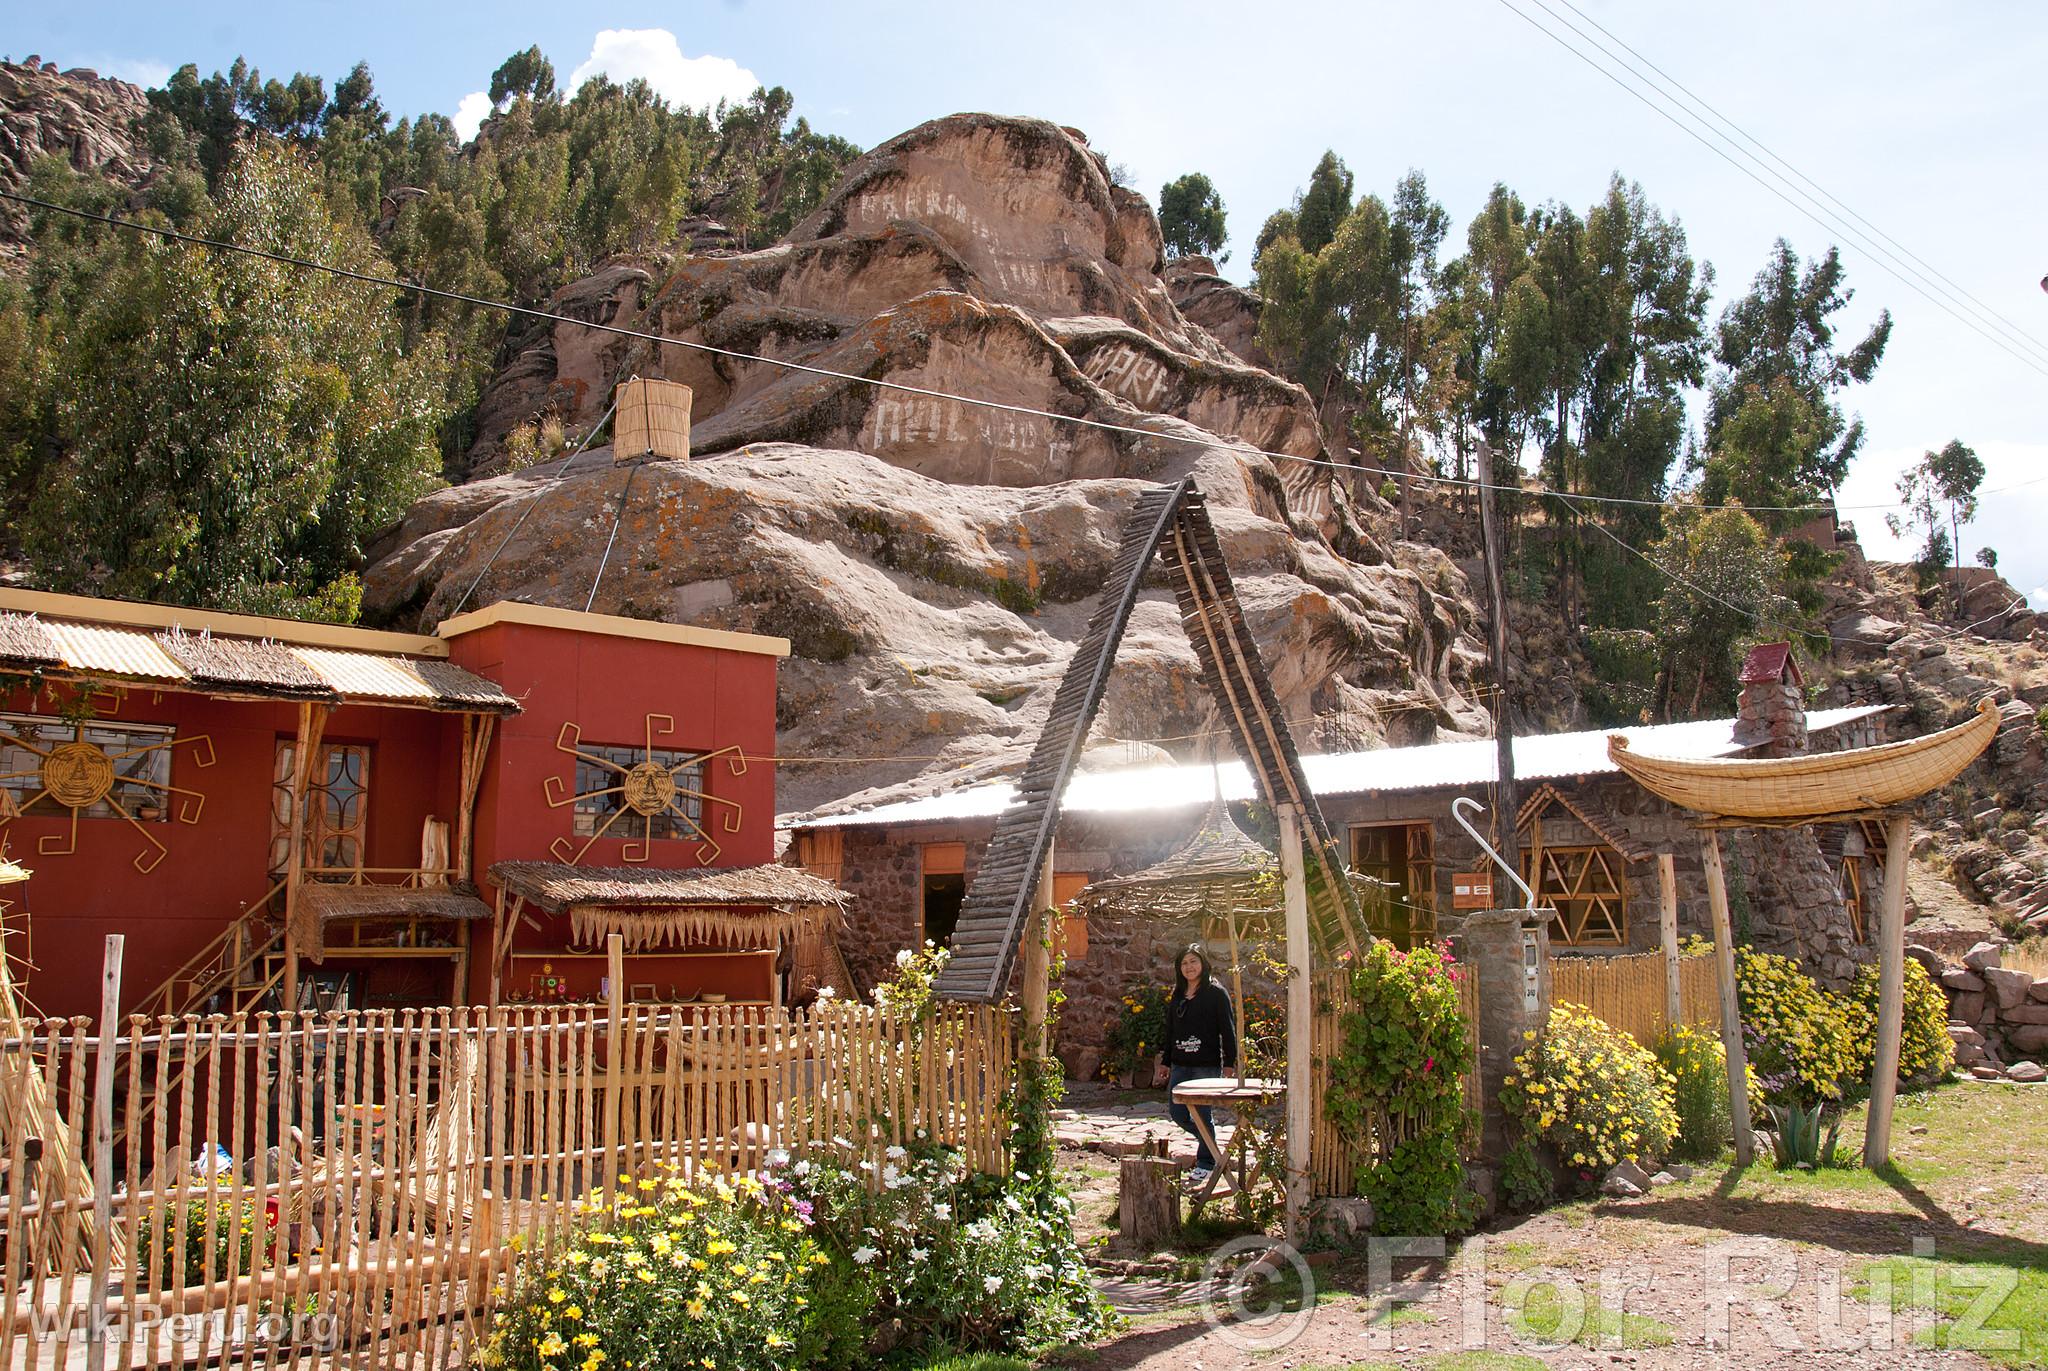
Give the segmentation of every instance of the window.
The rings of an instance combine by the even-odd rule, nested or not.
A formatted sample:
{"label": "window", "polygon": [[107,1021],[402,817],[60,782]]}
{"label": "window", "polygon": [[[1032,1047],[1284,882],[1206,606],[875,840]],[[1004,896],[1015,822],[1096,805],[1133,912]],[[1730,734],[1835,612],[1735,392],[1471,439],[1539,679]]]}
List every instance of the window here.
{"label": "window", "polygon": [[[308,866],[331,869],[359,869],[363,864],[367,811],[368,745],[328,744],[322,746],[324,764],[315,771],[308,788],[310,826],[306,849]],[[271,873],[282,874],[289,866],[289,840],[292,812],[292,786],[296,741],[280,738],[274,754],[270,856]]]}
{"label": "window", "polygon": [[170,782],[170,758],[176,730],[164,726],[91,722],[79,725],[53,716],[0,714],[0,792],[8,802],[1,809],[32,815],[69,816],[73,810],[48,793],[44,769],[50,754],[67,744],[82,742],[99,751],[112,766],[112,784],[100,798],[76,811],[83,818],[112,818],[123,812],[141,822],[166,821],[169,817],[165,788]]}
{"label": "window", "polygon": [[1396,823],[1351,828],[1351,866],[1362,874],[1387,885],[1387,913],[1374,931],[1404,946],[1434,933],[1437,913],[1433,826],[1427,823]]}
{"label": "window", "polygon": [[[699,837],[702,820],[703,766],[696,752],[581,743],[578,751],[611,762],[617,770],[580,757],[575,762],[573,832],[577,837],[593,837],[627,805],[626,773],[649,764],[673,776],[674,792],[672,803],[641,819],[619,820],[610,831],[612,836],[659,839]],[[689,817],[687,822],[677,814],[677,810]]]}
{"label": "window", "polygon": [[[1622,945],[1626,943],[1626,896],[1621,854],[1607,847],[1546,847],[1542,848],[1542,871],[1531,880],[1539,905],[1554,908],[1558,914],[1551,931],[1552,940],[1569,945]],[[1525,873],[1530,854],[1524,849]]]}
{"label": "window", "polygon": [[942,947],[949,946],[965,896],[965,844],[958,842],[924,844],[920,851],[920,938]]}

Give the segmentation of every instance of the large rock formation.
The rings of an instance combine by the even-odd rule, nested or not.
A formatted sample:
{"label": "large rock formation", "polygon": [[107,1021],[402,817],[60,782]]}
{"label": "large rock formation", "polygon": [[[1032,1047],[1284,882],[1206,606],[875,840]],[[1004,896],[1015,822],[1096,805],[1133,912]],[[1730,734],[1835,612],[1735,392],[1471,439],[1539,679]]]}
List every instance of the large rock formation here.
{"label": "large rock formation", "polygon": [[[151,164],[139,141],[137,126],[149,106],[143,89],[128,82],[99,76],[89,69],[60,70],[32,55],[23,63],[0,62],[0,190],[21,191],[36,160],[48,156],[62,157],[77,171],[98,173],[115,182],[133,187],[145,181]],[[0,203],[0,258],[14,258],[24,251],[27,214],[21,206]]]}
{"label": "large rock formation", "polygon": [[[783,803],[793,810],[911,777],[936,788],[1018,760],[1100,589],[1121,522],[1141,483],[1194,473],[1209,496],[1250,618],[1306,747],[1366,746],[1384,737],[1381,715],[1423,704],[1430,731],[1484,728],[1468,687],[1479,659],[1461,572],[1433,549],[1382,543],[1319,459],[1317,416],[1300,388],[1250,364],[1180,312],[1162,280],[1159,229],[1143,199],[1113,184],[1080,134],[1038,121],[965,114],[927,124],[876,148],[787,240],[758,251],[694,254],[661,281],[641,262],[614,262],[557,297],[569,321],[534,330],[484,396],[473,480],[424,500],[379,548],[366,578],[366,610],[383,619],[434,623],[469,593],[582,606],[597,580],[596,609],[785,635],[796,645],[783,685],[784,755],[838,759],[784,770]],[[548,410],[576,432],[601,418],[617,379],[656,374],[694,387],[694,462],[614,464],[608,449],[505,475],[502,435]],[[1101,728],[1108,737],[1164,740],[1181,751],[1216,724],[1164,590],[1141,606]]]}

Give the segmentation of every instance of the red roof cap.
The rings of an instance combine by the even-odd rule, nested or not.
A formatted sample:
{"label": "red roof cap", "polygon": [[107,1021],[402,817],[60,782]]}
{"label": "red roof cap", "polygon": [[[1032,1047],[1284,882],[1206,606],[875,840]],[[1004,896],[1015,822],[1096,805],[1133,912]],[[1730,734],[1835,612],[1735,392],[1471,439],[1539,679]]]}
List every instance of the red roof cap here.
{"label": "red roof cap", "polygon": [[1742,684],[1778,681],[1789,679],[1792,684],[1804,686],[1803,676],[1792,654],[1790,642],[1782,641],[1758,645],[1749,652],[1742,665],[1739,678]]}

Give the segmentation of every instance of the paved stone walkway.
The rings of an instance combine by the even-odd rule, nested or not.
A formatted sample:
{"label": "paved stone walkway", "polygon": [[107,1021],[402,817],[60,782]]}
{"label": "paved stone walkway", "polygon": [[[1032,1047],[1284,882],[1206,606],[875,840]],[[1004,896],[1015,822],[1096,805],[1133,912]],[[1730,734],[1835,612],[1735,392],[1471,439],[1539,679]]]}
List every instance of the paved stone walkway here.
{"label": "paved stone walkway", "polygon": [[[1169,1156],[1184,1168],[1194,1165],[1196,1140],[1167,1117],[1165,1091],[1125,1091],[1096,1083],[1070,1083],[1063,1107],[1053,1111],[1055,1137],[1058,1144],[1115,1157],[1148,1151],[1156,1140],[1166,1141]],[[1216,1130],[1219,1145],[1227,1146],[1233,1129],[1219,1119]]]}

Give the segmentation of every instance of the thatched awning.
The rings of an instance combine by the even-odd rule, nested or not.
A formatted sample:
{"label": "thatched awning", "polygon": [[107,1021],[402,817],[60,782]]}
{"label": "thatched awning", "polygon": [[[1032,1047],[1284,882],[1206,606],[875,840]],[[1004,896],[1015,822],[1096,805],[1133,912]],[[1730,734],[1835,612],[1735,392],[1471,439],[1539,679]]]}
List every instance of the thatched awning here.
{"label": "thatched awning", "polygon": [[800,868],[772,864],[735,869],[582,868],[554,862],[508,861],[494,864],[487,873],[493,884],[551,914],[569,914],[573,934],[579,942],[594,943],[618,932],[630,950],[706,943],[736,948],[771,948],[827,925],[842,912],[850,896],[831,882]]}
{"label": "thatched awning", "polygon": [[174,629],[155,635],[159,646],[199,684],[227,689],[245,688],[264,695],[321,700],[338,700],[338,693],[317,673],[280,644],[269,640],[218,637],[206,632],[193,634]]}
{"label": "thatched awning", "polygon": [[13,613],[0,613],[0,664],[33,668],[62,666],[63,658],[57,644],[39,620],[33,616]]}
{"label": "thatched awning", "polygon": [[1274,854],[1242,831],[1219,802],[1209,808],[1194,835],[1165,859],[1138,872],[1093,882],[1076,897],[1076,904],[1085,910],[1143,912],[1163,917],[1236,914],[1266,916],[1279,908],[1279,865]]}
{"label": "thatched awning", "polygon": [[422,918],[458,921],[489,920],[490,912],[471,885],[407,886],[369,884],[339,884],[311,881],[301,884],[293,910],[294,929],[302,953],[317,963],[325,958],[325,927],[332,922]]}
{"label": "thatched awning", "polygon": [[12,861],[0,860],[0,885],[4,885],[22,882],[28,880],[31,873]]}

